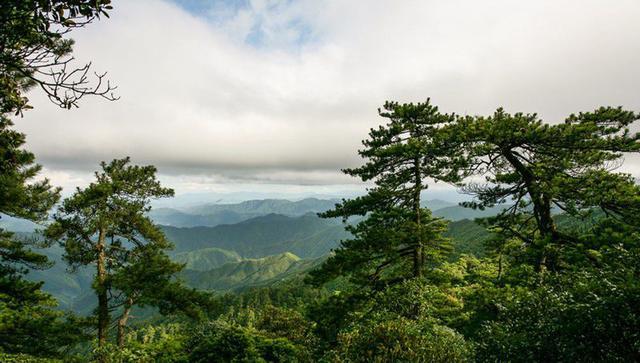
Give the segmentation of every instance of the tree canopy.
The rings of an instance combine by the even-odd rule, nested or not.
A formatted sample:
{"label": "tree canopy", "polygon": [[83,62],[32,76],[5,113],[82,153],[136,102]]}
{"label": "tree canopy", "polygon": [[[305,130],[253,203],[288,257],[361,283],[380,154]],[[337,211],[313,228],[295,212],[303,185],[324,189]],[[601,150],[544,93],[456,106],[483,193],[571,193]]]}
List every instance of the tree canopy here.
{"label": "tree canopy", "polygon": [[18,114],[31,107],[25,93],[27,89],[36,86],[40,88],[54,104],[67,109],[78,105],[78,101],[86,95],[98,95],[111,100],[118,98],[111,93],[114,89],[105,78],[106,73],[91,75],[91,63],[80,66],[74,65],[71,55],[73,40],[67,37],[68,33],[90,23],[101,16],[107,16],[111,6],[111,0],[5,0],[0,3],[0,113],[14,112]]}

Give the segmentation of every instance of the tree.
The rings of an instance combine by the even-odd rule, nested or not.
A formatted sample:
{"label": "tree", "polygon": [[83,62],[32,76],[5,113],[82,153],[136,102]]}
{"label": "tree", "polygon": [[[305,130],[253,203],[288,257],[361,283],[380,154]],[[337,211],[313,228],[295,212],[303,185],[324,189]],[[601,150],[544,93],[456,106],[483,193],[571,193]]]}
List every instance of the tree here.
{"label": "tree", "polygon": [[270,335],[251,327],[245,327],[218,319],[198,325],[187,340],[184,349],[189,353],[188,362],[307,362],[306,347],[295,344],[283,337],[272,338]]}
{"label": "tree", "polygon": [[321,268],[312,274],[312,281],[319,283],[347,274],[351,276],[353,282],[363,286],[382,287],[408,278],[421,276],[427,262],[434,263],[446,250],[446,241],[441,235],[446,226],[444,221],[432,217],[430,211],[422,206],[421,194],[427,187],[425,179],[432,176],[444,181],[453,176],[450,151],[437,135],[438,129],[454,121],[453,115],[442,114],[428,100],[424,103],[415,104],[402,104],[387,102],[379,113],[388,123],[370,131],[368,140],[363,141],[364,149],[358,153],[367,160],[362,167],[343,170],[346,174],[358,177],[365,182],[373,181],[375,185],[367,195],[350,200],[345,200],[333,210],[321,214],[324,218],[342,217],[345,221],[352,216],[365,216],[361,222],[346,227],[352,234],[354,238],[342,242],[340,246]]}
{"label": "tree", "polygon": [[525,362],[538,361],[593,362],[638,361],[640,357],[640,318],[640,284],[637,278],[640,258],[638,249],[626,250],[612,248],[603,253],[604,265],[571,270],[549,276],[545,284],[527,290],[512,291],[510,298],[501,301],[496,318],[485,322],[477,333],[477,348],[479,361],[502,361]]}
{"label": "tree", "polygon": [[473,360],[473,352],[471,347],[460,334],[449,328],[411,319],[398,317],[393,319],[384,319],[368,321],[350,330],[340,334],[336,348],[325,355],[325,360],[332,362],[455,362],[467,362]]}
{"label": "tree", "polygon": [[559,229],[552,215],[554,207],[570,216],[584,218],[600,211],[622,223],[640,226],[637,215],[640,210],[640,190],[631,176],[613,171],[621,162],[622,154],[640,150],[639,135],[630,132],[629,127],[640,118],[638,114],[618,108],[602,108],[593,112],[571,115],[564,123],[552,125],[543,122],[534,114],[509,114],[499,109],[490,117],[462,117],[456,125],[450,126],[449,135],[455,135],[455,142],[461,143],[466,151],[467,163],[460,171],[461,176],[484,176],[487,183],[468,182],[462,185],[465,191],[475,196],[477,200],[466,204],[477,209],[511,202],[501,214],[487,221],[506,239],[516,238],[526,247],[532,264],[539,270],[557,269],[561,267],[560,255],[564,249],[577,247],[583,242],[576,236]]}
{"label": "tree", "polygon": [[[126,325],[131,316],[130,314],[133,307],[155,306],[159,307],[162,314],[167,314],[179,312],[195,319],[201,319],[213,303],[210,294],[185,287],[182,283],[173,279],[175,275],[183,269],[184,265],[172,262],[165,252],[165,248],[167,244],[161,231],[157,229],[158,235],[151,239],[155,243],[148,243],[131,250],[127,264],[115,271],[111,279],[111,289],[118,292],[117,301],[111,304],[112,308],[120,305],[122,311],[117,321],[117,343],[121,349],[125,343]],[[162,244],[156,243],[163,240]]]}
{"label": "tree", "polygon": [[85,26],[102,15],[108,16],[107,11],[111,9],[110,0],[3,0],[0,4],[0,113],[14,112],[18,114],[30,107],[24,93],[28,89],[35,86],[40,87],[54,104],[67,109],[77,105],[78,101],[86,95],[97,95],[112,100],[116,99],[112,92],[114,88],[104,78],[106,74],[95,74],[95,81],[89,81],[90,63],[77,68],[72,65],[73,59],[70,55],[72,51],[73,40],[64,37],[73,30]]}
{"label": "tree", "polygon": [[[174,190],[162,187],[156,177],[156,168],[152,166],[131,166],[129,157],[114,160],[108,164],[101,162],[102,172],[96,172],[96,181],[83,189],[78,188],[73,196],[66,199],[54,216],[54,221],[45,231],[49,240],[59,241],[65,250],[64,258],[72,268],[92,264],[96,265],[96,275],[93,287],[98,298],[97,316],[98,320],[98,340],[100,347],[106,343],[111,311],[118,304],[128,304],[139,297],[138,290],[129,280],[125,283],[118,278],[114,287],[114,276],[122,269],[132,269],[137,264],[153,261],[144,257],[146,252],[157,258],[159,251],[165,250],[171,246],[162,233],[145,214],[150,210],[149,201],[153,199],[172,196]],[[167,271],[155,271],[165,276],[174,272],[176,268],[174,264],[166,263],[162,265]],[[124,299],[120,299],[114,288],[122,289]]]}
{"label": "tree", "polygon": [[[55,310],[55,300],[49,295],[41,291],[42,283],[31,282],[24,279],[24,275],[31,269],[46,269],[51,265],[46,257],[31,249],[47,245],[34,238],[19,238],[12,233],[0,228],[0,350],[12,353],[27,353],[39,355],[57,355],[63,347],[77,339],[79,334],[79,330],[63,318],[63,314]],[[43,222],[48,216],[48,211],[59,198],[59,189],[51,186],[47,179],[34,180],[42,167],[34,163],[35,156],[22,148],[26,136],[11,129],[12,123],[8,118],[0,115],[0,214],[26,219],[38,223]]]}
{"label": "tree", "polygon": [[[95,82],[89,82],[89,64],[74,69],[71,54],[73,41],[64,37],[72,30],[84,26],[111,8],[108,0],[7,0],[0,2],[0,213],[40,223],[47,219],[49,210],[59,200],[59,189],[52,187],[46,179],[35,181],[41,168],[35,163],[33,154],[21,148],[25,141],[25,135],[11,130],[12,123],[7,116],[8,112],[21,115],[23,110],[31,108],[24,94],[30,88],[39,86],[53,103],[65,108],[76,106],[79,99],[86,95],[98,95],[111,100],[116,98],[112,93],[114,87],[103,81],[105,74],[98,75]],[[51,266],[46,257],[34,251],[31,247],[46,247],[47,244],[36,238],[17,238],[13,233],[0,229],[0,351],[56,356],[66,346],[76,341],[81,334],[81,327],[72,316],[62,320],[62,313],[53,309],[56,304],[55,299],[41,291],[42,283],[27,282],[23,276],[31,269],[45,269]]]}

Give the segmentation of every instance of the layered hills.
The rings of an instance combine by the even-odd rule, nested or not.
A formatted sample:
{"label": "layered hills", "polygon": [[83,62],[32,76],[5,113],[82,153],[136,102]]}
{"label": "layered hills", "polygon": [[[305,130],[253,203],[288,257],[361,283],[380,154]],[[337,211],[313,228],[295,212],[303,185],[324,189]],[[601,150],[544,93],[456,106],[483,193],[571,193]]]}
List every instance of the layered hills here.
{"label": "layered hills", "polygon": [[234,251],[244,258],[257,258],[287,252],[291,252],[303,258],[315,258],[329,253],[331,249],[336,247],[338,242],[349,236],[340,221],[322,219],[313,214],[308,214],[298,217],[292,217],[276,214],[268,215],[254,218],[235,224],[220,225],[213,227],[200,227],[182,228],[167,226],[161,226],[168,239],[174,243],[176,252],[191,251],[213,247]]}
{"label": "layered hills", "polygon": [[338,200],[326,200],[314,198],[308,198],[297,201],[292,201],[281,199],[252,200],[231,204],[204,204],[183,209],[161,208],[152,210],[149,215],[157,224],[180,227],[193,227],[197,226],[212,227],[223,224],[235,224],[253,218],[270,214],[277,214],[294,217],[312,213],[322,212],[334,207]]}
{"label": "layered hills", "polygon": [[[350,237],[340,220],[318,218],[317,213],[332,208],[337,200],[323,200],[310,198],[295,202],[273,199],[232,204],[209,204],[183,209],[159,208],[152,211],[150,215],[176,247],[170,254],[172,259],[184,264],[185,268],[179,277],[192,287],[219,292],[237,291],[251,287],[260,286],[298,277],[321,263],[332,250],[339,246],[340,241]],[[51,269],[42,271],[32,270],[28,276],[32,280],[45,282],[44,289],[59,299],[61,308],[89,314],[96,301],[91,289],[93,271],[89,268],[73,272],[68,271],[62,259],[61,247],[54,246],[43,251],[55,264]],[[434,210],[434,215],[445,216],[451,220],[447,234],[452,240],[457,253],[483,255],[482,241],[489,236],[485,229],[474,222],[460,217],[483,216],[496,211],[473,211],[445,201],[431,200],[424,204]],[[33,227],[13,218],[1,218],[0,223],[1,228],[32,231]],[[33,238],[36,234],[22,233],[22,237]]]}

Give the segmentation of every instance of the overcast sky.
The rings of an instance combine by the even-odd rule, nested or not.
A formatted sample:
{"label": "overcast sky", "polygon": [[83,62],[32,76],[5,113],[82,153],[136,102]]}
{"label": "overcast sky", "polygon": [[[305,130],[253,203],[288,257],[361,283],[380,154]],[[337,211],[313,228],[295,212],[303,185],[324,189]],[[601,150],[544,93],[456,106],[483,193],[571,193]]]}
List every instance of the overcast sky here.
{"label": "overcast sky", "polygon": [[110,18],[74,32],[76,59],[93,62],[96,71],[109,70],[110,79],[118,86],[119,102],[109,102],[99,99],[84,99],[79,109],[64,111],[48,103],[37,91],[30,95],[35,107],[15,123],[28,135],[28,143],[54,184],[67,188],[88,183],[100,161],[130,155],[136,163],[151,163],[157,166],[164,181],[181,193],[197,191],[288,193],[335,193],[360,188],[349,178],[341,175],[338,169],[359,164],[356,151],[369,129],[382,121],[375,111],[387,100],[423,102],[428,96],[445,111],[463,114],[488,114],[501,105],[509,111],[538,112],[548,122],[558,122],[572,112],[591,110],[601,105],[620,105],[640,111],[640,0],[512,1],[377,1],[373,0],[293,1],[117,0]]}

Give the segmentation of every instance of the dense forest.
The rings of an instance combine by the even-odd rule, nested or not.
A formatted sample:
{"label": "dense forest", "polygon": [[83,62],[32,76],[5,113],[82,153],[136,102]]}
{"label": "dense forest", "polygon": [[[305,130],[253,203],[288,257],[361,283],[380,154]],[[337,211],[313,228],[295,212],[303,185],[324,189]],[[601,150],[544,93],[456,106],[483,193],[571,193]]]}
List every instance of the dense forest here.
{"label": "dense forest", "polygon": [[[92,183],[61,200],[61,190],[42,177],[34,154],[25,149],[26,136],[13,127],[31,107],[26,91],[41,92],[64,110],[79,107],[84,97],[104,98],[106,103],[118,99],[105,74],[94,73],[90,64],[73,69],[71,32],[109,16],[110,0],[2,0],[0,6],[0,211],[4,223],[0,229],[0,362],[300,362],[640,361],[640,186],[632,175],[620,172],[624,157],[640,151],[640,135],[636,133],[640,114],[615,106],[571,114],[563,122],[547,123],[535,114],[508,112],[501,108],[486,116],[443,113],[430,99],[417,103],[386,102],[378,111],[381,126],[371,129],[359,152],[363,164],[343,172],[371,185],[363,196],[341,200],[249,201],[232,205],[203,205],[187,210],[150,207],[154,200],[173,197],[175,191],[160,184],[154,165],[137,165],[123,155],[99,165]],[[436,182],[451,185],[469,197],[460,205],[424,198],[424,191]]]}

